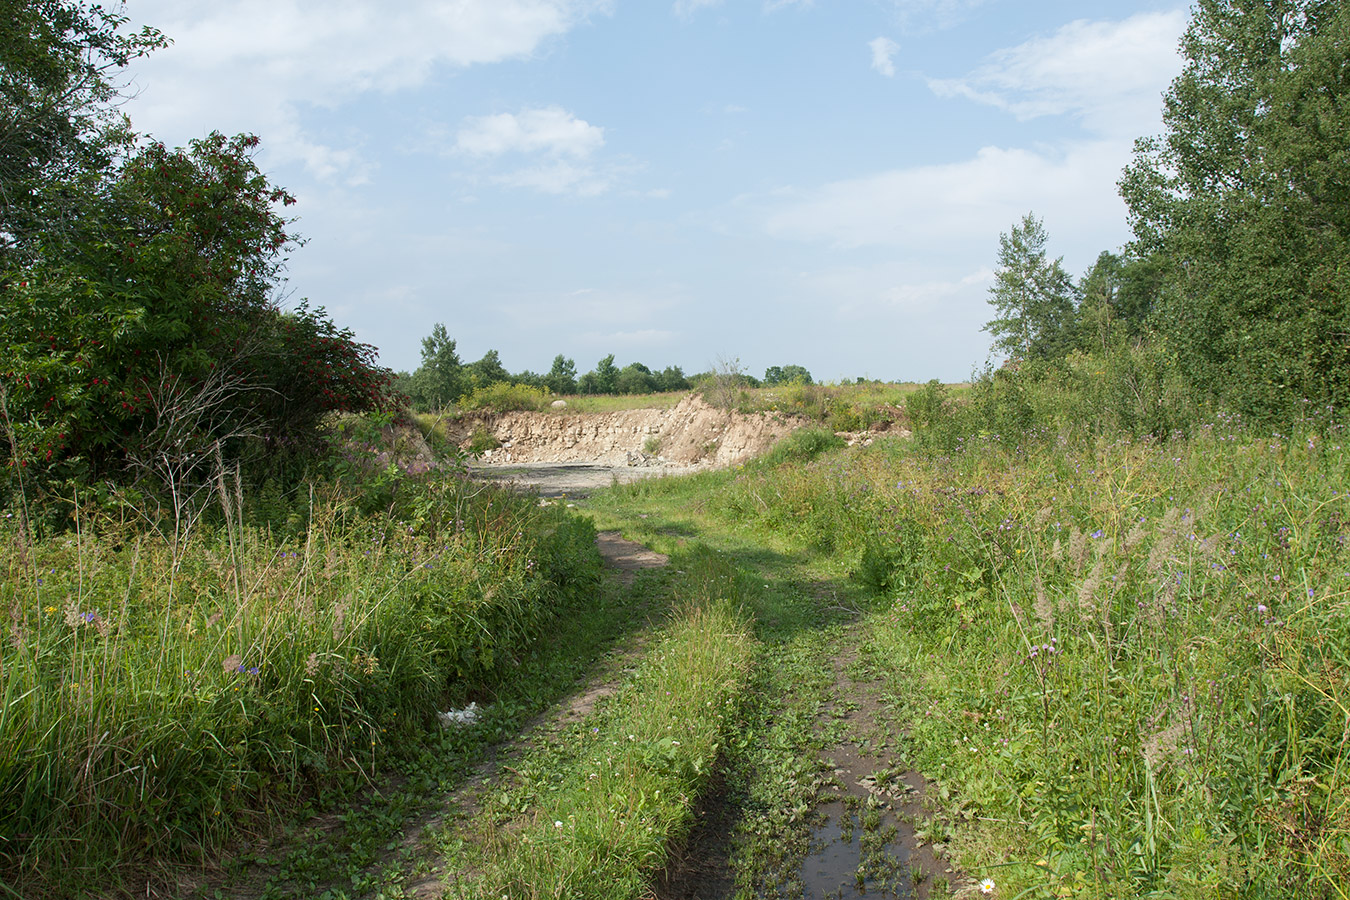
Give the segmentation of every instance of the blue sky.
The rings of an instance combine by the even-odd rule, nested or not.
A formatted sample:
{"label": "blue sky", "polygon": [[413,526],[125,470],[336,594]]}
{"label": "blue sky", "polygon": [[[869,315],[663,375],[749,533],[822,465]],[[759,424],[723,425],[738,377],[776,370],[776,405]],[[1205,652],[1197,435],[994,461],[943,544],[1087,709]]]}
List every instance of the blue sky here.
{"label": "blue sky", "polygon": [[1161,94],[1182,66],[1176,48],[1188,11],[1176,3],[970,0],[406,0],[396,5],[369,0],[132,0],[132,22],[154,24],[175,42],[132,69],[134,98],[124,107],[136,127],[174,145],[216,130],[261,136],[260,166],[299,198],[297,227],[308,243],[291,255],[287,292],[322,306],[398,370],[418,366],[421,338],[443,321],[466,362],[496,348],[508,369],[544,371],[559,352],[587,371],[603,356],[695,372],[732,357],[757,376],[769,365],[803,364],[819,379],[961,380],[987,358],[990,337],[982,331],[999,236],[1030,210],[1043,218],[1056,254],[1075,277],[1130,236],[1115,185],[1134,138],[1160,131]]}

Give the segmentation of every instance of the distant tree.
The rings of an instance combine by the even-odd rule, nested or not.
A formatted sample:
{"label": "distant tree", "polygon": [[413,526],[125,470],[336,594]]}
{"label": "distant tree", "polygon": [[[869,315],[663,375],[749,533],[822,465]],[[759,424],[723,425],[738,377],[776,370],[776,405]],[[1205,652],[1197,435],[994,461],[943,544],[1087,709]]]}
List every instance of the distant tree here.
{"label": "distant tree", "polygon": [[482,358],[464,367],[472,387],[477,388],[485,387],[498,383],[511,381],[510,376],[501,362],[498,351],[490,348]]}
{"label": "distant tree", "polygon": [[546,376],[529,370],[525,370],[521,372],[510,376],[509,381],[514,384],[520,384],[543,389],[548,387],[546,379]]}
{"label": "distant tree", "polygon": [[591,396],[603,393],[599,379],[595,371],[592,370],[585,373],[578,379],[577,390],[579,394]]}
{"label": "distant tree", "polygon": [[689,390],[692,386],[690,379],[686,377],[680,366],[668,366],[656,375],[658,390],[666,392]]}
{"label": "distant tree", "polygon": [[620,394],[629,395],[651,393],[657,389],[657,380],[649,368],[639,362],[633,362],[621,370],[615,378],[615,392]]}
{"label": "distant tree", "polygon": [[796,383],[807,385],[813,384],[813,380],[809,371],[800,365],[789,365],[787,366],[772,366],[767,369],[762,383],[768,386]]}
{"label": "distant tree", "polygon": [[554,359],[550,371],[544,378],[544,383],[553,394],[568,395],[577,393],[577,375],[575,362],[559,353]]}
{"label": "distant tree", "polygon": [[594,390],[590,393],[603,394],[615,394],[617,387],[617,381],[619,370],[614,363],[614,354],[609,354],[598,362],[596,368],[593,372],[594,378],[593,382]]}
{"label": "distant tree", "polygon": [[990,301],[998,315],[982,329],[994,335],[994,349],[1011,357],[1054,358],[1064,355],[1070,347],[1075,308],[1073,283],[1062,266],[1062,259],[1048,260],[1046,250],[1048,237],[1041,221],[1029,212],[1009,233],[1001,234],[995,284],[989,289]]}
{"label": "distant tree", "polygon": [[456,349],[456,342],[450,338],[443,323],[435,323],[431,334],[422,340],[421,365],[412,375],[410,397],[415,407],[424,410],[437,409],[460,398],[464,394],[465,378],[463,366]]}

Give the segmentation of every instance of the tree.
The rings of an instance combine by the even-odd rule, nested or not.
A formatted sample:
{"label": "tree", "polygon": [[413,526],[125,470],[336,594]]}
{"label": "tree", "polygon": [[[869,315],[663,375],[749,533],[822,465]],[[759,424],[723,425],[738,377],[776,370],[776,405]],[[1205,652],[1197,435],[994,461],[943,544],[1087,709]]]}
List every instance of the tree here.
{"label": "tree", "polygon": [[501,362],[498,351],[490,349],[481,359],[467,365],[465,369],[473,388],[487,387],[492,384],[511,381],[510,376]]}
{"label": "tree", "polygon": [[763,380],[765,385],[771,386],[795,383],[805,385],[813,385],[813,380],[809,371],[800,365],[789,365],[787,366],[772,366],[767,369]]}
{"label": "tree", "polygon": [[1350,292],[1342,275],[1350,265],[1350,177],[1344,160],[1350,127],[1350,8],[1330,0],[1199,0],[1182,44],[1187,64],[1164,98],[1164,136],[1137,142],[1134,161],[1119,186],[1129,208],[1137,253],[1160,261],[1165,277],[1157,320],[1176,364],[1196,390],[1256,416],[1285,416],[1302,400],[1343,403],[1350,399]]}
{"label": "tree", "polygon": [[621,370],[616,377],[615,389],[618,394],[630,395],[651,393],[657,391],[657,379],[648,367],[638,362],[633,362]]}
{"label": "tree", "polygon": [[984,330],[995,336],[994,349],[1010,357],[1057,358],[1068,351],[1074,312],[1074,294],[1072,282],[1062,266],[1062,258],[1048,262],[1046,251],[1048,237],[1041,221],[1029,212],[1009,233],[1001,234],[995,284],[989,289],[990,301],[999,315],[984,325]]}
{"label": "tree", "polygon": [[443,323],[435,323],[432,333],[422,340],[421,366],[413,373],[411,399],[415,407],[425,410],[437,409],[460,398],[464,392],[464,376],[463,367],[456,349],[456,342],[450,338]]}
{"label": "tree", "polygon": [[615,394],[617,387],[617,381],[619,370],[614,363],[614,354],[609,354],[598,362],[595,369],[583,376],[581,388],[582,393],[593,394]]}
{"label": "tree", "polygon": [[293,202],[286,192],[270,185],[251,159],[257,138],[214,135],[173,151],[156,142],[142,147],[111,171],[87,173],[71,185],[66,209],[75,213],[70,224],[34,236],[25,248],[33,257],[13,272],[0,306],[0,389],[11,440],[0,455],[21,468],[40,467],[53,476],[123,481],[172,470],[177,478],[262,447],[269,458],[283,449],[313,449],[324,418],[331,411],[380,409],[386,402],[389,374],[374,363],[374,351],[332,325],[320,308],[282,312],[275,298],[285,253],[294,241],[278,208]]}
{"label": "tree", "polygon": [[116,114],[117,87],[111,79],[130,61],[168,43],[158,31],[148,27],[133,35],[118,33],[127,17],[73,0],[0,0],[0,281],[13,277],[17,254],[32,260],[30,242],[71,220],[52,211],[64,203],[61,186],[91,172],[104,172],[131,144],[131,134]]}
{"label": "tree", "polygon": [[554,359],[550,371],[544,378],[544,383],[553,394],[577,394],[576,367],[575,362],[559,353]]}
{"label": "tree", "polygon": [[668,366],[657,375],[658,390],[666,392],[689,390],[692,386],[690,381],[679,366]]}

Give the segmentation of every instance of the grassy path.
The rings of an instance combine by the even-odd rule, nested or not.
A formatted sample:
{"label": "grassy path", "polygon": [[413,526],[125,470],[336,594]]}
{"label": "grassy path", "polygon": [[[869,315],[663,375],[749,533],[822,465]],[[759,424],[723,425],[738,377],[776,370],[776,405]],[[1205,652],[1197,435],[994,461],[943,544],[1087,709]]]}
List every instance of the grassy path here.
{"label": "grassy path", "polygon": [[230,877],[199,886],[199,896],[348,898],[655,897],[664,900],[722,897],[929,897],[972,886],[951,871],[940,853],[948,827],[925,809],[926,784],[905,762],[904,718],[911,710],[895,671],[875,664],[868,595],[829,556],[781,544],[700,515],[695,478],[686,493],[653,497],[633,488],[604,493],[589,505],[612,569],[593,606],[559,620],[559,630],[522,664],[518,678],[483,703],[485,718],[474,726],[438,735],[416,764],[386,780],[360,804],[315,819],[283,841],[290,851],[244,854]]}

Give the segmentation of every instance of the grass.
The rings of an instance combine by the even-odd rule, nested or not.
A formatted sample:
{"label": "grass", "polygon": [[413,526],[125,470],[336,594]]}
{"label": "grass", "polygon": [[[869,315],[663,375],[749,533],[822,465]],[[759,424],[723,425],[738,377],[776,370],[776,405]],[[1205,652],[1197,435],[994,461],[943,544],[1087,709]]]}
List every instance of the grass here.
{"label": "grass", "polygon": [[[960,822],[950,845],[973,874],[995,878],[1003,896],[1155,896],[1340,897],[1350,877],[1350,787],[1345,764],[1349,738],[1350,580],[1350,460],[1337,429],[1272,435],[1220,418],[1186,439],[1014,443],[994,434],[973,437],[946,456],[902,443],[759,463],[693,480],[631,485],[595,501],[618,518],[640,508],[653,538],[667,528],[706,541],[738,541],[748,562],[755,546],[814,559],[817,572],[846,570],[883,605],[864,619],[869,660],[888,680],[906,736],[897,753],[935,779]],[[765,870],[783,840],[742,835],[743,871]]]}
{"label": "grass", "polygon": [[738,718],[739,698],[756,650],[735,576],[726,563],[707,553],[683,559],[667,590],[679,597],[669,622],[662,627],[634,673],[593,715],[537,749],[515,766],[516,784],[487,798],[470,841],[453,842],[460,852],[447,866],[460,874],[449,888],[452,897],[638,898],[649,895],[651,877],[665,864],[667,846],[689,831],[696,802],[709,779],[723,744]]}
{"label": "grass", "polygon": [[240,836],[262,832],[306,797],[371,778],[416,745],[433,710],[459,704],[513,663],[562,607],[592,587],[599,567],[589,524],[528,500],[453,479],[433,480],[385,519],[363,517],[339,497],[316,505],[305,532],[287,539],[240,525],[227,496],[222,525],[167,539],[83,519],[72,533],[37,542],[13,528],[2,535],[0,662],[4,674],[0,724],[0,861],[4,884],[24,895],[110,893],[144,860],[200,860]]}

